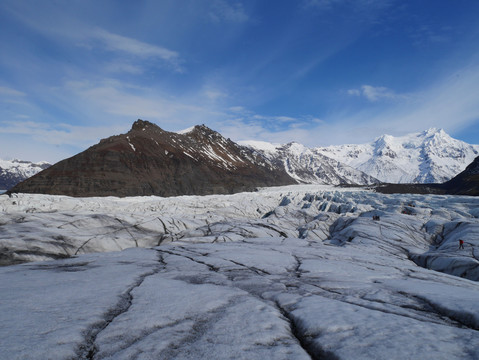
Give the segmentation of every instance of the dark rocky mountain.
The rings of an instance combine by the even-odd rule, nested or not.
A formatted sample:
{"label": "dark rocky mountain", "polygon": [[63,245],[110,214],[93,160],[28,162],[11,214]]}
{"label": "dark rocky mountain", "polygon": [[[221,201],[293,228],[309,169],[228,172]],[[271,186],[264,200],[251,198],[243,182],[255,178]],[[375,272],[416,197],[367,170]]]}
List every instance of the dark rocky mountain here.
{"label": "dark rocky mountain", "polygon": [[468,195],[479,196],[479,157],[476,157],[475,159],[465,170],[449,181],[443,184],[442,186],[448,194],[461,195]]}
{"label": "dark rocky mountain", "polygon": [[156,125],[147,121],[137,120],[128,133],[103,139],[96,145],[70,158],[63,160],[12,188],[9,192],[56,194],[72,196],[143,196],[154,195],[163,196],[219,194],[253,190],[257,187],[284,185],[296,183],[284,170],[275,167],[266,159],[256,154],[250,149],[240,146],[203,125],[195,127],[184,133],[176,133],[165,131]]}
{"label": "dark rocky mountain", "polygon": [[427,194],[437,194],[462,195],[479,196],[479,157],[476,157],[472,163],[462,172],[447,182],[440,184],[390,184],[380,185],[375,189],[379,192],[384,193],[404,193]]}
{"label": "dark rocky mountain", "polygon": [[51,166],[51,164],[44,162],[32,163],[34,162],[20,160],[14,159],[16,160],[0,160],[0,190],[6,190],[11,188],[22,181]]}

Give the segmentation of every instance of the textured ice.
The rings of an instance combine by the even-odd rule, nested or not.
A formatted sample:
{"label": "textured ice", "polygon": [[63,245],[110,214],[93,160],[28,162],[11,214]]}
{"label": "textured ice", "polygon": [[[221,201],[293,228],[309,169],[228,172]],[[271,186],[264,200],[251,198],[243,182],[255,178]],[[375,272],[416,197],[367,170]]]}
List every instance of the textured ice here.
{"label": "textured ice", "polygon": [[[162,198],[97,198],[79,199],[57,196],[23,195],[16,197],[0,196],[0,239],[4,261],[77,255],[72,258],[0,267],[0,359],[266,359],[307,359],[312,358],[349,359],[479,359],[479,293],[477,252],[479,225],[478,215],[479,199],[471,197],[375,194],[369,191],[312,186],[291,186],[225,196]],[[83,254],[89,252],[120,250],[126,247],[139,247],[118,252]],[[465,240],[465,249],[458,249],[458,239]]]}

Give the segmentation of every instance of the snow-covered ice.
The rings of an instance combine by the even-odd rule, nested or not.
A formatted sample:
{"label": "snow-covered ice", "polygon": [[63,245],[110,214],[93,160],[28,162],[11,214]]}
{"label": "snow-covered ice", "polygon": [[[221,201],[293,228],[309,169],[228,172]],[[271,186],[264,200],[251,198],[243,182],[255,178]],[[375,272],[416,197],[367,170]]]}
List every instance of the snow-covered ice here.
{"label": "snow-covered ice", "polygon": [[[479,359],[479,282],[477,252],[479,232],[479,198],[421,195],[385,195],[358,189],[341,189],[308,185],[261,189],[257,192],[231,195],[133,198],[75,198],[41,195],[0,196],[0,241],[3,262],[59,258],[78,254],[71,258],[0,267],[0,359],[72,359],[307,359],[311,358],[350,359]],[[465,249],[458,249],[458,239],[465,240]]]}

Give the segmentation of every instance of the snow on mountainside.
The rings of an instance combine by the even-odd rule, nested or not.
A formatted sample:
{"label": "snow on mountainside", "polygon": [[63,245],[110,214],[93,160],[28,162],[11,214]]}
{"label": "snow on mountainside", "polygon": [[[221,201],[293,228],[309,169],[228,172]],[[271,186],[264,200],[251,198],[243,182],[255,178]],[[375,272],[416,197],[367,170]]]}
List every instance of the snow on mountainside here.
{"label": "snow on mountainside", "polygon": [[289,175],[300,183],[337,185],[344,184],[348,184],[367,185],[379,183],[377,179],[332,158],[322,154],[315,149],[308,148],[301,144],[293,142],[283,145],[275,145],[270,143],[258,141],[244,141],[239,144],[252,148],[260,154],[279,167],[283,167]]}
{"label": "snow on mountainside", "polygon": [[426,131],[399,137],[384,135],[378,138],[374,142],[360,145],[344,145],[314,148],[317,152],[362,171],[384,182],[395,183],[441,183],[451,179],[465,169],[479,153],[479,145],[471,145],[451,137],[443,130],[432,128]]}
{"label": "snow on mountainside", "polygon": [[166,131],[151,122],[140,120],[134,122],[130,132],[102,139],[99,143],[72,157],[61,161],[10,190],[14,192],[27,193],[41,193],[74,196],[140,196],[155,195],[162,196],[218,194],[251,190],[257,187],[292,184],[296,182],[283,169],[276,168],[247,148],[240,146],[216,132],[203,125],[196,126],[180,134]]}
{"label": "snow on mountainside", "polygon": [[51,164],[44,162],[40,162],[36,163],[14,159],[14,160],[0,160],[0,190],[7,190],[14,186],[20,182],[26,179],[51,166]]}

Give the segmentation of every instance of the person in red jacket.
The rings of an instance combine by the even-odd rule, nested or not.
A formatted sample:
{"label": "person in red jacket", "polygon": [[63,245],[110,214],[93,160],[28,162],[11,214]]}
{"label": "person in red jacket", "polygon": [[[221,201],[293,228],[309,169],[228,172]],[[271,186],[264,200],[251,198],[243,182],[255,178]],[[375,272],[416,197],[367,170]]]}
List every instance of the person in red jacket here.
{"label": "person in red jacket", "polygon": [[464,241],[460,239],[459,242],[459,249],[464,249]]}

